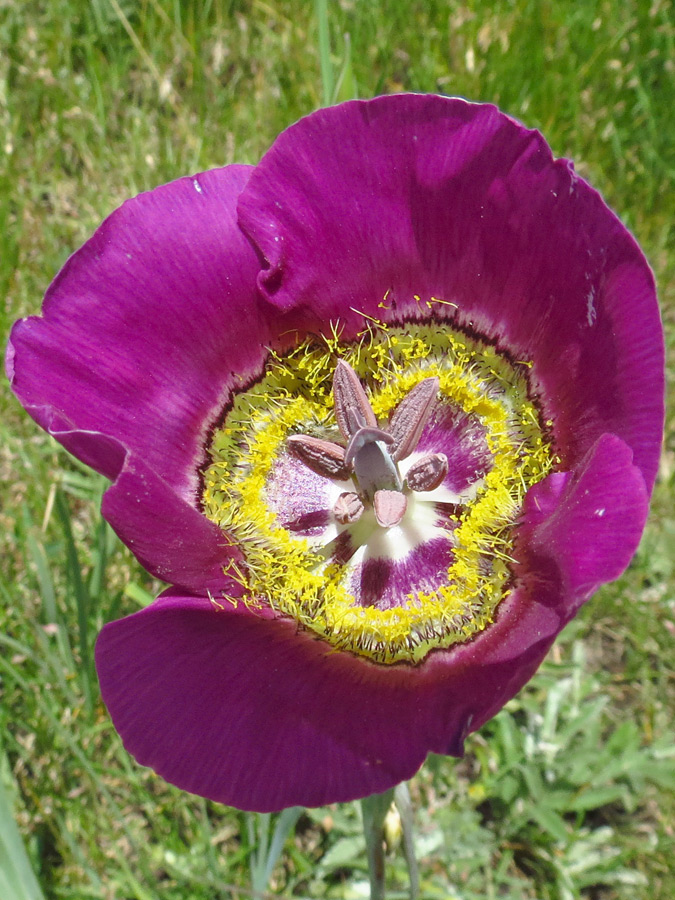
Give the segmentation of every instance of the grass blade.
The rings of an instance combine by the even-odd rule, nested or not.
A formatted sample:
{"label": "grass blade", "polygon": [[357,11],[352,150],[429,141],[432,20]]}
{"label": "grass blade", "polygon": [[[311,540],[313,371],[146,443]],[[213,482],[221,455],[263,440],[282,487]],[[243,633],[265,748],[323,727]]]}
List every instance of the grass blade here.
{"label": "grass blade", "polygon": [[322,85],[323,106],[327,106],[332,103],[334,95],[334,86],[333,69],[330,54],[330,38],[328,18],[327,0],[315,0],[315,10],[318,27],[318,43]]}
{"label": "grass blade", "polygon": [[[34,873],[22,839],[15,821],[9,794],[0,778],[0,896],[5,900],[44,900],[44,896]],[[9,769],[2,754],[0,770]]]}
{"label": "grass blade", "polygon": [[88,590],[83,578],[79,559],[72,531],[68,506],[62,493],[58,491],[56,496],[55,505],[56,514],[60,523],[65,541],[67,578],[71,591],[75,598],[77,616],[80,658],[80,673],[87,706],[91,711],[92,703],[91,670],[89,644],[89,613],[90,603]]}

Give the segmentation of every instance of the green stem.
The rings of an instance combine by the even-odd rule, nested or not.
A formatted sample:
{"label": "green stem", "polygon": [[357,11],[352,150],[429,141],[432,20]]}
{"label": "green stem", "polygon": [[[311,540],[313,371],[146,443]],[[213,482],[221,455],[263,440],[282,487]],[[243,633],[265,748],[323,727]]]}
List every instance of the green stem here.
{"label": "green stem", "polygon": [[370,883],[370,900],[384,900],[385,894],[385,861],[384,820],[393,800],[394,788],[383,793],[372,795],[363,799],[361,803],[364,833],[366,844]]}
{"label": "green stem", "polygon": [[384,900],[386,883],[385,874],[385,855],[386,851],[385,828],[385,821],[393,802],[400,817],[403,848],[410,882],[409,900],[417,900],[419,893],[419,875],[414,846],[412,802],[407,784],[403,783],[383,793],[364,798],[361,802],[364,833],[366,844],[370,883],[370,900]]}

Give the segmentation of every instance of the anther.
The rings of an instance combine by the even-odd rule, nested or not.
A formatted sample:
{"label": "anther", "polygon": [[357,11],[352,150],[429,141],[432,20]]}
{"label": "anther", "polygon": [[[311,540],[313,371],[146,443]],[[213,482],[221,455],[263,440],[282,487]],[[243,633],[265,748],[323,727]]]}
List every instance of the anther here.
{"label": "anther", "polygon": [[[383,527],[390,527],[399,523],[405,514],[407,503],[397,462],[412,453],[433,410],[439,388],[439,378],[434,376],[419,382],[399,403],[386,430],[379,427],[372,407],[355,370],[343,360],[338,360],[333,379],[334,407],[337,424],[348,443],[347,447],[306,435],[293,435],[288,440],[289,450],[310,468],[322,476],[343,480],[353,477],[358,492],[342,492],[333,509],[336,520],[342,524],[354,523],[362,515],[365,503],[372,503],[378,523]],[[416,462],[408,472],[405,489],[415,491],[429,491],[441,484],[448,471],[448,460],[444,454],[429,454]]]}
{"label": "anther", "polygon": [[344,480],[350,477],[350,469],[345,460],[345,447],[307,435],[300,434],[290,436],[287,440],[288,449],[304,463],[310,469],[320,475],[340,480]]}
{"label": "anther", "polygon": [[447,456],[441,452],[424,456],[412,464],[406,475],[406,484],[409,489],[416,492],[432,491],[442,483],[449,471],[449,466]]}
{"label": "anther", "polygon": [[338,360],[333,379],[333,387],[335,414],[338,426],[344,437],[348,440],[362,427],[377,427],[377,420],[364,389],[354,369],[342,360]]}
{"label": "anther", "polygon": [[351,524],[360,518],[364,510],[364,505],[356,492],[343,492],[338,497],[333,508],[333,512],[337,521],[341,524]]}
{"label": "anther", "polygon": [[401,401],[392,415],[388,430],[394,439],[394,447],[392,453],[393,461],[398,462],[408,456],[414,451],[434,407],[439,388],[439,378],[434,376],[418,383]]}
{"label": "anther", "polygon": [[405,495],[399,491],[393,490],[377,490],[374,496],[373,506],[376,519],[379,525],[384,528],[392,527],[399,524],[405,514],[407,506],[407,499]]}

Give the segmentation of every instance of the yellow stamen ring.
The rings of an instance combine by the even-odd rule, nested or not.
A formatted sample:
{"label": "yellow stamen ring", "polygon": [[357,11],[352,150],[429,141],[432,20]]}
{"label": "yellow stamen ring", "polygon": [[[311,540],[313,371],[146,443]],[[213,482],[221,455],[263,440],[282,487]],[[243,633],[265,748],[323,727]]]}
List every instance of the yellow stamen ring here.
{"label": "yellow stamen ring", "polygon": [[[497,605],[508,593],[512,559],[513,529],[526,490],[545,476],[556,463],[527,390],[527,363],[513,364],[490,345],[456,331],[429,325],[411,325],[413,332],[378,325],[367,329],[357,343],[342,343],[334,333],[323,345],[306,341],[285,357],[274,355],[258,384],[236,396],[223,426],[214,435],[210,451],[212,463],[204,471],[203,509],[207,516],[223,528],[242,549],[247,564],[237,575],[245,589],[248,603],[272,607],[328,641],[333,647],[384,663],[419,662],[432,649],[466,641],[492,623]],[[453,544],[453,558],[444,581],[431,591],[411,591],[404,605],[385,610],[360,605],[346,587],[349,565],[327,564],[319,548],[309,540],[280,526],[265,489],[290,434],[304,433],[340,441],[333,414],[332,377],[338,357],[349,363],[368,387],[371,404],[379,420],[385,421],[408,392],[425,377],[438,376],[440,400],[475,418],[482,425],[493,462],[472,502],[468,503],[455,528],[447,533]]]}

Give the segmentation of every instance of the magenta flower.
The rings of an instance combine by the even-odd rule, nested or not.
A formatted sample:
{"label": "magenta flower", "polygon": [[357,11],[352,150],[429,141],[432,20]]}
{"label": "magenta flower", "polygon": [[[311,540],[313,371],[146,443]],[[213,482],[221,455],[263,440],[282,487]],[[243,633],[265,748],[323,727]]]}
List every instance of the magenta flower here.
{"label": "magenta flower", "polygon": [[172,586],[147,609],[104,627],[97,644],[97,663],[104,701],[130,753],[179,787],[244,809],[265,810],[346,800],[381,791],[413,775],[429,752],[461,755],[465,737],[493,716],[531,677],[556,636],[599,585],[620,575],[637,549],[657,468],[663,422],[663,342],[652,274],[632,236],[566,160],[554,160],[544,140],[490,106],[434,96],[400,95],[319,110],[284,132],[256,167],[232,166],[181,179],[128,201],[70,258],[47,292],[42,315],[15,324],[6,360],[13,389],[30,414],[74,455],[111,479],[102,513],[146,568]]}

